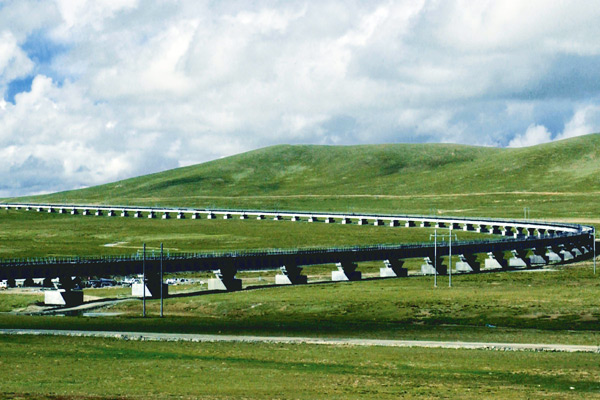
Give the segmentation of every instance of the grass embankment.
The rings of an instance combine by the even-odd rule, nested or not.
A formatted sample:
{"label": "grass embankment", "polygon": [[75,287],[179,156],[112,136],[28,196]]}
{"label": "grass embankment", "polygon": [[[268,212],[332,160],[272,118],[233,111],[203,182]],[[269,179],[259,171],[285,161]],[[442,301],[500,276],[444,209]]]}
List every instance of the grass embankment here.
{"label": "grass embankment", "polygon": [[20,399],[82,399],[115,398],[158,399],[169,398],[200,399],[266,399],[281,398],[312,399],[319,398],[336,399],[459,398],[464,399],[495,398],[508,399],[537,398],[584,399],[600,398],[600,365],[595,354],[541,353],[528,352],[510,353],[409,348],[349,347],[334,347],[310,345],[279,345],[271,344],[130,342],[108,339],[41,337],[0,337],[0,344],[3,349],[0,361],[0,372],[2,376],[1,397]]}
{"label": "grass embankment", "polygon": [[[146,242],[148,251],[158,251],[163,241],[167,252],[190,252],[279,248],[295,248],[423,242],[428,242],[434,229],[422,228],[406,228],[383,226],[368,226],[265,220],[184,220],[140,219],[116,217],[102,217],[61,214],[38,213],[34,211],[1,210],[0,215],[0,224],[2,224],[0,258],[35,257],[76,255],[82,256],[89,255],[132,254],[142,250],[142,243]],[[491,237],[470,232],[457,232],[459,240],[482,240]]]}
{"label": "grass embankment", "polygon": [[596,134],[526,148],[512,149],[488,148],[446,144],[403,144],[356,146],[275,146],[197,165],[140,177],[86,189],[32,197],[20,200],[50,202],[212,207],[389,212],[429,214],[435,212],[443,214],[508,217],[522,217],[524,207],[529,207],[531,218],[594,219],[600,214],[600,206],[596,200],[600,190],[600,135]]}

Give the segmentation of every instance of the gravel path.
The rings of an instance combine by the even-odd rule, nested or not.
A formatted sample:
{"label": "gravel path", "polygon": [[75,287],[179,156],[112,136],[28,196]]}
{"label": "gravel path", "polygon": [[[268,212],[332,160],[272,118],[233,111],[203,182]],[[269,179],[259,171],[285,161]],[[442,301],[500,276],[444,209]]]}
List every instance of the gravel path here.
{"label": "gravel path", "polygon": [[222,335],[168,333],[134,332],[100,331],[52,330],[21,329],[0,329],[0,334],[7,335],[37,335],[112,338],[124,340],[157,341],[217,342],[273,343],[284,344],[306,344],[344,346],[369,346],[402,347],[440,348],[455,349],[473,349],[503,351],[533,351],[556,352],[573,352],[600,353],[600,346],[584,345],[540,344],[480,342],[438,341],[400,340],[341,338],[288,337],[268,336]]}

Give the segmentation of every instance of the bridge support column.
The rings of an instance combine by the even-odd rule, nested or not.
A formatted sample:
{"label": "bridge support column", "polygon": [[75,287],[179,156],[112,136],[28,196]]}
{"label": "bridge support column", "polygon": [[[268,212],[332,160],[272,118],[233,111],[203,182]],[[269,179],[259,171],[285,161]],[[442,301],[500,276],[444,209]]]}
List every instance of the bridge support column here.
{"label": "bridge support column", "polygon": [[485,269],[504,269],[508,267],[507,259],[505,260],[503,252],[489,252],[488,257],[485,261]]}
{"label": "bridge support column", "polygon": [[501,232],[502,236],[513,236],[513,232],[512,227],[506,226],[504,226]]}
{"label": "bridge support column", "polygon": [[140,211],[135,211],[134,214],[134,218],[142,218],[142,212]]}
{"label": "bridge support column", "polygon": [[169,212],[164,212],[162,216],[162,219],[167,220],[165,219],[170,219],[170,215]]}
{"label": "bridge support column", "polygon": [[101,216],[103,215],[102,210],[96,210],[94,214],[96,216]]}
{"label": "bridge support column", "polygon": [[157,216],[156,215],[154,211],[150,211],[148,214],[148,219],[153,219]]}
{"label": "bridge support column", "polygon": [[234,267],[224,267],[217,270],[213,271],[215,278],[209,279],[208,282],[208,290],[238,291],[242,289],[242,280],[235,278],[235,274],[237,273],[237,269]]}
{"label": "bridge support column", "polygon": [[420,226],[421,228],[430,227],[431,227],[431,222],[427,221],[421,221]]}
{"label": "bridge support column", "polygon": [[121,215],[121,217],[128,217],[128,215],[129,215],[127,210],[122,210]]}
{"label": "bridge support column", "polygon": [[468,273],[471,272],[480,272],[480,264],[477,260],[477,254],[459,254],[459,260],[455,264],[455,271],[458,272]]}
{"label": "bridge support column", "polygon": [[351,224],[351,219],[346,217],[344,217],[343,219],[342,217],[341,223],[344,224]]}
{"label": "bridge support column", "polygon": [[70,215],[76,215],[78,214],[78,210],[74,208],[73,208],[70,213],[72,214]]}
{"label": "bridge support column", "polygon": [[532,250],[533,254],[529,257],[530,265],[535,266],[539,266],[548,264],[549,260],[547,256],[546,255],[546,248],[544,247],[542,248],[533,248]]}
{"label": "bridge support column", "polygon": [[463,226],[463,230],[466,231],[474,231],[475,229],[474,225],[472,224],[464,224]]}
{"label": "bridge support column", "polygon": [[527,250],[511,250],[512,257],[508,261],[508,266],[512,268],[527,268],[531,267],[529,258],[526,257],[528,252]]}
{"label": "bridge support column", "polygon": [[245,214],[241,214],[240,216],[240,220],[243,220],[248,219],[248,216]]}
{"label": "bridge support column", "polygon": [[569,261],[574,259],[575,258],[573,254],[563,246],[560,246],[554,249],[557,251],[562,261]]}
{"label": "bridge support column", "polygon": [[[70,277],[65,276],[58,278],[58,282],[53,283],[54,289],[44,291],[44,302],[46,305],[67,306],[69,307],[83,304],[83,291],[79,289],[75,291],[75,281]],[[46,282],[50,279],[45,279],[45,284]]]}
{"label": "bridge support column", "polygon": [[443,264],[443,259],[440,257],[438,257],[435,267],[433,262],[434,256],[424,257],[424,264],[421,265],[421,273],[424,275],[434,275],[436,272],[436,266],[437,268],[437,275],[443,275],[447,274],[447,266]]}
{"label": "bridge support column", "polygon": [[397,220],[390,220],[389,226],[391,227],[395,227],[399,226],[399,221]]}
{"label": "bridge support column", "polygon": [[110,210],[107,212],[107,216],[110,217],[114,217],[115,215],[115,214],[114,210]]}
{"label": "bridge support column", "polygon": [[362,218],[358,220],[358,225],[368,225],[368,220],[366,219],[362,219]]}
{"label": "bridge support column", "polygon": [[82,216],[83,215],[85,216],[90,215],[90,211],[88,209],[84,209],[82,212]]}
{"label": "bridge support column", "polygon": [[384,267],[380,268],[380,277],[408,277],[408,268],[403,268],[404,260],[387,259],[383,261]]}
{"label": "bridge support column", "polygon": [[200,219],[200,214],[196,212],[193,213],[191,218],[195,220],[198,219]]}
{"label": "bridge support column", "polygon": [[331,223],[335,223],[335,221],[333,217],[326,217],[324,222],[328,224]]}
{"label": "bridge support column", "polygon": [[291,284],[307,284],[307,276],[301,274],[302,268],[290,263],[285,265],[280,267],[282,273],[276,275],[275,283],[278,285]]}
{"label": "bridge support column", "polygon": [[547,247],[546,258],[547,256],[548,262],[549,263],[559,263],[563,260],[562,259],[559,254],[556,253],[552,247]]}
{"label": "bridge support column", "polygon": [[282,220],[282,216],[280,215],[275,215],[273,218],[273,220],[277,221]]}
{"label": "bridge support column", "polygon": [[207,219],[211,220],[216,218],[215,214],[210,212],[207,215]]}
{"label": "bridge support column", "polygon": [[[160,285],[161,285],[159,273],[153,273],[155,272],[148,273],[147,271],[145,286],[141,279],[138,281],[132,284],[132,296],[140,298],[144,297],[144,289],[146,298],[160,298]],[[168,284],[163,283],[163,297],[168,297]]]}
{"label": "bridge support column", "polygon": [[362,275],[360,271],[356,271],[357,265],[356,263],[345,261],[336,263],[337,271],[332,271],[332,281],[356,281],[361,279]]}
{"label": "bridge support column", "polygon": [[182,212],[178,212],[177,215],[177,219],[185,219],[185,214]]}
{"label": "bridge support column", "polygon": [[406,228],[415,227],[415,222],[413,221],[407,221],[406,220],[405,225]]}
{"label": "bridge support column", "polygon": [[318,220],[318,218],[314,216],[310,216],[308,219],[308,222],[317,222]]}
{"label": "bridge support column", "polygon": [[[293,217],[292,215],[291,221],[295,222],[300,221],[300,217],[295,215]],[[343,221],[342,223],[344,223]]]}

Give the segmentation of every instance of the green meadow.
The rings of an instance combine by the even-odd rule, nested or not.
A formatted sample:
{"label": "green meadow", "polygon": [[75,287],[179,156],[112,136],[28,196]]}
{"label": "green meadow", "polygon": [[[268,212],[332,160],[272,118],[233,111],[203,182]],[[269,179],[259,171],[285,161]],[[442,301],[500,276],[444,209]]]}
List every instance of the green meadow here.
{"label": "green meadow", "polygon": [[[20,399],[169,398],[377,398],[410,398],[587,399],[600,397],[598,354],[517,352],[302,345],[131,342],[106,339],[2,336],[0,397]],[[398,213],[521,218],[527,209],[530,218],[595,224],[600,226],[600,135],[595,134],[523,149],[501,149],[451,145],[303,146],[275,146],[211,162],[85,189],[5,201],[285,210]],[[204,286],[190,284],[172,288],[176,296],[165,300],[165,318],[158,317],[159,301],[148,301],[148,318],[142,318],[140,300],[125,301],[96,311],[118,314],[108,317],[19,315],[9,312],[41,301],[41,295],[0,292],[0,327],[238,334],[576,344],[600,345],[600,275],[593,275],[591,260],[530,271],[500,272],[453,276],[453,288],[448,288],[448,277],[439,277],[436,289],[430,276],[342,283],[321,283],[290,287],[261,287],[273,283],[275,271],[238,273],[249,290],[233,293],[206,293]],[[155,252],[162,241],[169,252],[311,247],[429,241],[432,230],[281,221],[231,220],[155,220],[114,217],[77,216],[2,210],[0,214],[0,258],[76,255],[127,254],[138,252],[144,242]],[[328,281],[332,265],[305,268],[311,282]],[[125,296],[127,289],[89,289],[85,295],[100,298]],[[359,268],[368,277],[377,275],[379,263],[360,263]],[[486,239],[491,236],[458,232],[459,239]],[[420,260],[410,260],[407,265],[411,271],[419,268]],[[208,278],[209,274],[181,274],[177,277]]]}

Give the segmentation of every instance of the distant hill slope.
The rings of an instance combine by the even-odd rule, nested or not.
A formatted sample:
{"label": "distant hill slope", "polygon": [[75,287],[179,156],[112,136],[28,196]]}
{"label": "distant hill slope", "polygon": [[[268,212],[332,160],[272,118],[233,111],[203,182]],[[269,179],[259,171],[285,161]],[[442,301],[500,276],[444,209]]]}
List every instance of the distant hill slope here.
{"label": "distant hill slope", "polygon": [[27,198],[32,201],[83,203],[172,205],[188,206],[237,205],[245,203],[218,202],[220,197],[324,195],[417,195],[506,192],[600,192],[600,133],[526,148],[512,149],[478,147],[448,144],[401,144],[349,146],[279,145],[201,164],[167,171],[85,189]]}

